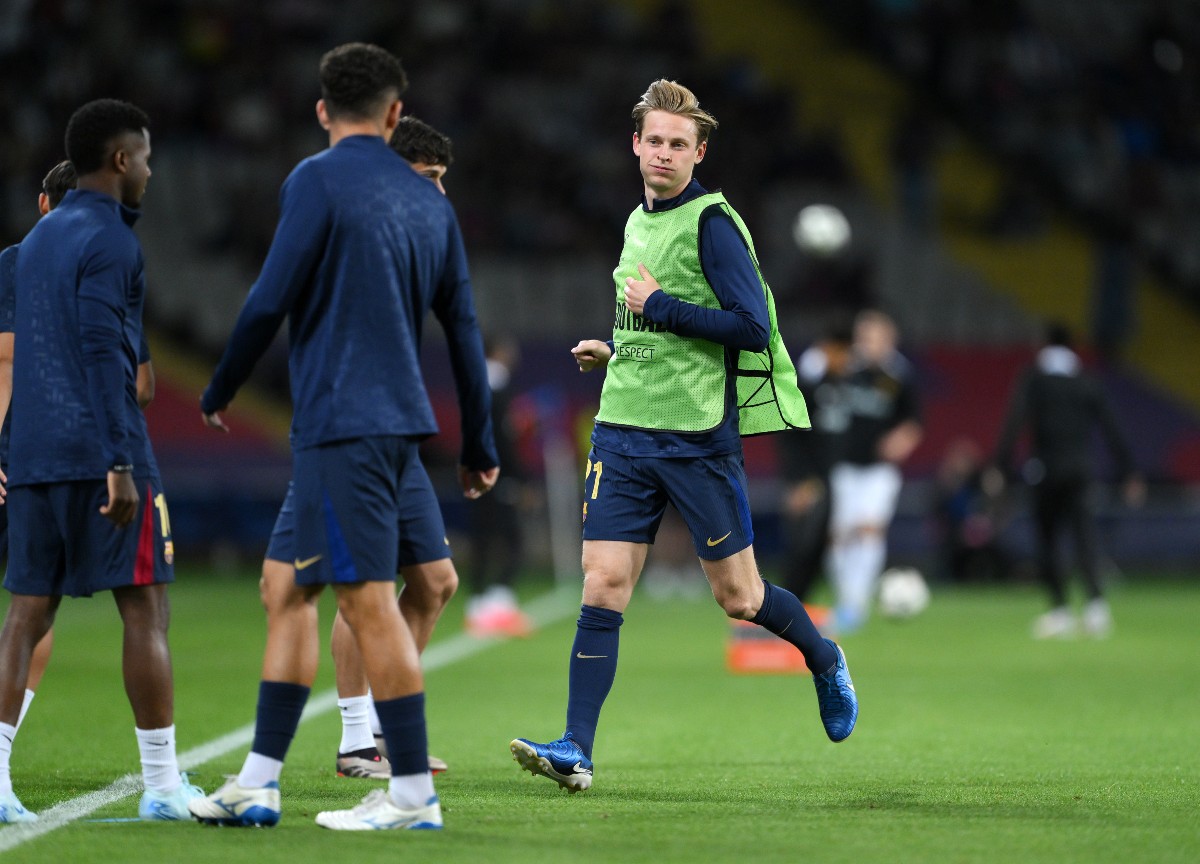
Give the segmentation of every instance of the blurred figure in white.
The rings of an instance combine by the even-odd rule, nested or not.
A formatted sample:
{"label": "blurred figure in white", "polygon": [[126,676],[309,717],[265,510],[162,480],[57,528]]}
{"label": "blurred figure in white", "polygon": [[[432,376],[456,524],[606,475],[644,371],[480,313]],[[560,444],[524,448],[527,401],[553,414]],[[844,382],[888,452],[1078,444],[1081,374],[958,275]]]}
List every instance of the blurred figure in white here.
{"label": "blurred figure in white", "polygon": [[893,319],[879,310],[864,310],[855,317],[853,336],[853,355],[850,370],[842,384],[849,421],[830,476],[831,501],[829,567],[835,591],[836,601],[834,627],[843,634],[859,629],[868,617],[878,579],[886,564],[886,535],[893,517],[902,481],[900,468],[920,443],[923,434],[912,366],[897,350],[898,331]]}

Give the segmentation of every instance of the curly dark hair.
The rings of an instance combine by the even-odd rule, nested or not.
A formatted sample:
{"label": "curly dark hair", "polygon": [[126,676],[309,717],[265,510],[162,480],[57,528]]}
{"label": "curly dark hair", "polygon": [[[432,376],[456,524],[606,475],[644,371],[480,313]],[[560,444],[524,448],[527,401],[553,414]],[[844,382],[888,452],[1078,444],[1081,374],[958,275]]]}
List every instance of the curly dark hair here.
{"label": "curly dark hair", "polygon": [[47,174],[42,182],[42,189],[48,199],[50,209],[57,207],[68,191],[76,188],[77,182],[77,175],[73,165],[69,160],[64,160],[53,167]]}
{"label": "curly dark hair", "polygon": [[450,138],[414,116],[409,115],[401,118],[390,140],[390,146],[409,163],[422,163],[428,165],[440,165],[448,168],[453,163],[452,142]]}
{"label": "curly dark hair", "polygon": [[150,126],[149,116],[138,107],[130,103],[114,99],[99,99],[85,104],[73,113],[68,123],[65,138],[66,155],[78,175],[84,175],[98,170],[102,167],[114,139],[127,132],[139,133]]}
{"label": "curly dark hair", "polygon": [[319,70],[321,93],[330,119],[368,120],[383,108],[384,104],[400,97],[407,88],[407,76],[398,58],[379,46],[363,43],[349,43],[334,48],[322,57]]}

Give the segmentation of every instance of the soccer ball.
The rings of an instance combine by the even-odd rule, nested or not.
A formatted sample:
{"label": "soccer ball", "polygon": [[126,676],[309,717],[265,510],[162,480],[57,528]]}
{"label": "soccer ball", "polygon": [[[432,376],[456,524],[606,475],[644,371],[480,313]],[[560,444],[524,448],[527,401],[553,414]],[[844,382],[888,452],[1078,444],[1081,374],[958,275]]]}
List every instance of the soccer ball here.
{"label": "soccer ball", "polygon": [[928,606],[930,599],[930,591],[920,572],[910,567],[899,567],[886,570],[880,577],[879,592],[879,605],[882,616],[898,619],[910,618],[920,613]]}
{"label": "soccer ball", "polygon": [[806,253],[819,257],[829,257],[838,253],[849,243],[851,232],[849,222],[841,211],[835,206],[823,204],[813,204],[805,207],[799,211],[793,226],[793,238],[799,248]]}

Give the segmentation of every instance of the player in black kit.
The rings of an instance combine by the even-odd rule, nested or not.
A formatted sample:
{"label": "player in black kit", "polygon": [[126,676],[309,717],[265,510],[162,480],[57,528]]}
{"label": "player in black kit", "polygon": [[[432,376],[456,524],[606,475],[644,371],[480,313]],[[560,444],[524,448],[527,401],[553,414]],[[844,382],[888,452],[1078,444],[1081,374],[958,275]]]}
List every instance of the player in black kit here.
{"label": "player in black kit", "polygon": [[1079,625],[1068,603],[1063,569],[1057,553],[1057,542],[1063,531],[1071,531],[1087,597],[1082,616],[1083,631],[1094,637],[1105,637],[1112,629],[1112,617],[1099,580],[1098,552],[1094,521],[1088,494],[1095,474],[1091,456],[1091,436],[1099,426],[1115,459],[1118,473],[1124,480],[1124,498],[1131,506],[1141,503],[1146,488],[1134,465],[1132,454],[1098,380],[1084,371],[1081,359],[1072,348],[1070,330],[1058,322],[1048,327],[1046,344],[1016,384],[994,459],[998,469],[990,472],[993,489],[1003,481],[999,471],[1010,467],[1018,437],[1027,425],[1031,436],[1031,459],[1026,476],[1032,487],[1039,551],[1038,571],[1050,594],[1052,609],[1034,620],[1034,638],[1062,638],[1074,635]]}

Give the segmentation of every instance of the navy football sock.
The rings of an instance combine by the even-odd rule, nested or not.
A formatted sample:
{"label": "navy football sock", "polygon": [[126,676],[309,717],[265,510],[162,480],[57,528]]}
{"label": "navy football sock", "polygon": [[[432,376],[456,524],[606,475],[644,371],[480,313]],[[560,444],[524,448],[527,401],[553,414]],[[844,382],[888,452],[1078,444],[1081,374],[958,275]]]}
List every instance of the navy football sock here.
{"label": "navy football sock", "polygon": [[621,613],[598,607],[582,605],[569,666],[569,692],[566,731],[590,759],[600,711],[615,679],[619,639],[619,629],[624,620]]}
{"label": "navy football sock", "polygon": [[297,684],[262,680],[260,684],[254,738],[251,750],[255,753],[283,762],[299,722],[311,688]]}
{"label": "navy football sock", "polygon": [[803,654],[807,667],[815,674],[825,673],[837,663],[837,652],[825,641],[812,622],[802,602],[791,592],[763,580],[764,590],[764,599],[759,611],[752,621],[794,645]]}
{"label": "navy football sock", "polygon": [[425,773],[429,770],[427,748],[427,733],[425,715],[425,693],[420,693],[374,703],[380,720],[382,734],[386,742],[393,776],[402,776]]}

